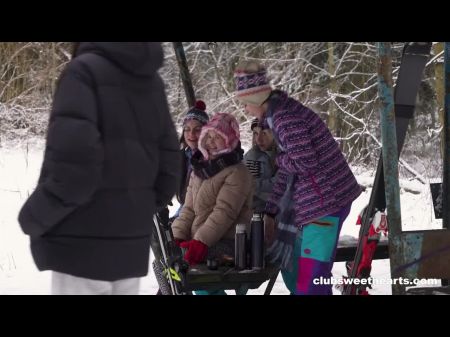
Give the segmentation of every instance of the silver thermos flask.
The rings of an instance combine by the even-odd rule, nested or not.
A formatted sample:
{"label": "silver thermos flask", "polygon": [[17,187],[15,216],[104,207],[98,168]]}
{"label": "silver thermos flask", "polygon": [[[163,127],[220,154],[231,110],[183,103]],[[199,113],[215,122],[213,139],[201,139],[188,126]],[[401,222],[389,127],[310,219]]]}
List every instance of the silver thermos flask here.
{"label": "silver thermos flask", "polygon": [[251,225],[251,265],[252,269],[264,269],[264,225],[261,213],[254,213],[252,218]]}
{"label": "silver thermos flask", "polygon": [[244,224],[237,224],[236,226],[235,243],[235,268],[238,270],[242,270],[246,269],[246,242],[247,238],[246,231],[246,225]]}

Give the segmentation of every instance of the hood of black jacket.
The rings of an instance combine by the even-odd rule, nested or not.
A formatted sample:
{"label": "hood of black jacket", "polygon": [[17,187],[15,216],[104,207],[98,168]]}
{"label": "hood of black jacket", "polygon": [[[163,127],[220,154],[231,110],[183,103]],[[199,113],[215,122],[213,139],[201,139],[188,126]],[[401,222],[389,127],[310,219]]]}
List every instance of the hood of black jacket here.
{"label": "hood of black jacket", "polygon": [[163,51],[160,43],[152,42],[81,42],[76,53],[77,56],[85,53],[94,53],[102,56],[108,59],[122,69],[130,74],[138,76],[151,76],[163,65]]}

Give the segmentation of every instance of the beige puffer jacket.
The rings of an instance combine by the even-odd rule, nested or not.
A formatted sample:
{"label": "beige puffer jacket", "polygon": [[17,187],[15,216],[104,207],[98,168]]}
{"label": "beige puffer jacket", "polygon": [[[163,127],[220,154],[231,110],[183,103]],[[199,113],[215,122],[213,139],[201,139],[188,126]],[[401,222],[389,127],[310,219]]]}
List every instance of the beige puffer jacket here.
{"label": "beige puffer jacket", "polygon": [[209,247],[214,245],[223,238],[234,238],[236,224],[243,223],[249,225],[252,215],[251,207],[253,190],[253,180],[251,174],[242,162],[228,167],[209,179],[203,180],[192,173],[186,196],[185,203],[178,218],[173,222],[172,226],[173,234],[176,239],[190,240],[193,239],[201,241]]}

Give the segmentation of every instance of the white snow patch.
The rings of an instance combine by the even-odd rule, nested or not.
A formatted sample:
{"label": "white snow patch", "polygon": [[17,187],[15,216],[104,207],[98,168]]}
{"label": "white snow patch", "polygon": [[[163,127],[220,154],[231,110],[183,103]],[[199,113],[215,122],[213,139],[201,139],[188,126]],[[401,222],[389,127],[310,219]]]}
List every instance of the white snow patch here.
{"label": "white snow patch", "polygon": [[[28,237],[23,234],[17,221],[18,212],[28,196],[35,188],[40,171],[43,155],[43,142],[38,140],[29,142],[28,151],[25,144],[11,148],[0,147],[0,278],[0,294],[50,294],[50,272],[40,272],[36,269],[30,253]],[[434,219],[431,197],[428,185],[423,185],[415,181],[407,181],[401,180],[401,205],[403,230],[428,229],[442,228],[442,221]],[[362,172],[358,169],[357,179],[359,183],[367,187],[366,191],[354,202],[350,213],[342,228],[341,239],[346,242],[354,240],[358,234],[359,226],[354,225],[358,214],[368,202],[373,180],[372,172]],[[158,286],[151,267],[148,275],[141,280],[141,294],[153,294],[157,292]],[[373,263],[373,277],[390,278],[389,260],[378,260]],[[273,289],[272,294],[288,294],[280,275]],[[344,263],[336,263],[333,272],[335,277],[340,277],[346,273]],[[391,294],[390,286],[375,286],[371,294]],[[263,294],[267,285],[267,281],[258,289],[249,291],[249,294]],[[174,198],[174,205],[170,207],[170,215],[174,214],[179,205]],[[233,290],[227,293],[234,294]]]}

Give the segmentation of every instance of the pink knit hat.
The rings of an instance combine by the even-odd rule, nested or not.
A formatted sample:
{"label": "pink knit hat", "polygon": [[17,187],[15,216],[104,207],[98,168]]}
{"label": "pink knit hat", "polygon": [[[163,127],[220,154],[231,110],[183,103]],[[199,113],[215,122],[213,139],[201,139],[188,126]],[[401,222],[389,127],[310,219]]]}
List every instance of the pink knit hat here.
{"label": "pink knit hat", "polygon": [[202,129],[201,133],[199,137],[199,149],[203,155],[205,159],[209,159],[208,153],[205,147],[205,137],[209,130],[213,130],[217,133],[224,139],[226,148],[223,150],[217,153],[218,154],[228,153],[233,151],[237,146],[240,140],[240,136],[239,125],[236,119],[233,115],[226,113],[216,113],[210,120]]}

